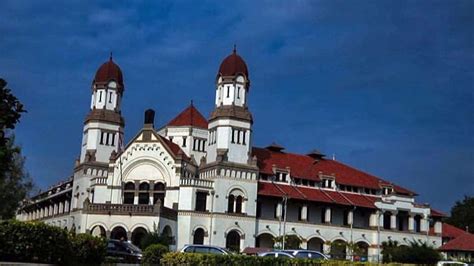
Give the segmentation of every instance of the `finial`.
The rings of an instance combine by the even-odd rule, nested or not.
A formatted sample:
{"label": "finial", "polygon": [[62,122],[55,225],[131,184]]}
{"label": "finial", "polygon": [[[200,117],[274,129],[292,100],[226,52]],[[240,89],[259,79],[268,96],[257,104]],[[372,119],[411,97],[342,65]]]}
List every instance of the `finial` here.
{"label": "finial", "polygon": [[236,54],[236,44],[234,44],[233,53]]}
{"label": "finial", "polygon": [[113,55],[113,54],[111,50],[109,60],[112,61]]}
{"label": "finial", "polygon": [[193,100],[191,99],[190,105],[193,106]]}

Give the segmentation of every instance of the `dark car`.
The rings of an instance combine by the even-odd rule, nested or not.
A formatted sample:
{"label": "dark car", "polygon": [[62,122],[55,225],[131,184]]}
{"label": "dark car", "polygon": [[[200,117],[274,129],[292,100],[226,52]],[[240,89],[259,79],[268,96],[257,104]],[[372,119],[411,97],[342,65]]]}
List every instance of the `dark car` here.
{"label": "dark car", "polygon": [[141,249],[130,243],[126,241],[116,240],[110,239],[107,243],[107,256],[116,258],[119,262],[134,263],[140,263],[142,259],[142,253]]}

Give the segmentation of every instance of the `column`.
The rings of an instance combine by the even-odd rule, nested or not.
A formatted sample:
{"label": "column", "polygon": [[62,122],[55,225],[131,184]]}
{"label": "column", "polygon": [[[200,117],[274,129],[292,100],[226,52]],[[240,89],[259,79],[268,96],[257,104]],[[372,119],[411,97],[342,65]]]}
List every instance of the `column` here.
{"label": "column", "polygon": [[426,232],[424,233],[428,232],[429,228],[429,223],[428,218],[425,214],[421,220],[420,218],[420,231],[422,232]]}
{"label": "column", "polygon": [[325,218],[324,216],[325,220],[324,218],[325,223],[331,223],[331,209],[330,207],[326,207],[325,210]]}
{"label": "column", "polygon": [[[370,214],[369,223],[369,227],[373,228],[377,228],[378,224],[379,225],[378,221],[379,215],[379,211],[376,211]],[[383,219],[383,215],[381,215],[382,219]],[[383,220],[382,222],[381,224],[383,224]]]}
{"label": "column", "polygon": [[64,212],[64,203],[62,202],[59,203],[59,208],[58,213],[61,214]]}
{"label": "column", "polygon": [[308,210],[307,205],[303,205],[301,209],[301,220],[303,221],[307,221],[307,214]]}
{"label": "column", "polygon": [[57,215],[58,213],[58,204],[56,203],[54,203],[53,211],[53,215]]}
{"label": "column", "polygon": [[348,225],[353,225],[353,220],[354,212],[355,211],[351,210],[347,213],[347,217]]}
{"label": "column", "polygon": [[68,200],[66,200],[64,206],[65,204],[64,208],[64,212],[66,213],[69,212],[70,206],[70,204]]}
{"label": "column", "polygon": [[414,214],[410,213],[409,215],[408,222],[408,229],[410,232],[414,232],[415,230],[415,223]]}
{"label": "column", "polygon": [[396,230],[397,226],[397,212],[393,212],[391,213],[390,222],[390,229],[395,230]]}
{"label": "column", "polygon": [[440,221],[436,221],[434,225],[434,230],[435,234],[440,235],[442,234],[442,222]]}
{"label": "column", "polygon": [[331,246],[330,244],[326,244],[326,242],[324,242],[323,245],[323,253],[326,254],[330,254]]}
{"label": "column", "polygon": [[277,217],[275,218],[280,218],[282,214],[282,203],[280,202],[278,202],[276,209],[276,215]]}

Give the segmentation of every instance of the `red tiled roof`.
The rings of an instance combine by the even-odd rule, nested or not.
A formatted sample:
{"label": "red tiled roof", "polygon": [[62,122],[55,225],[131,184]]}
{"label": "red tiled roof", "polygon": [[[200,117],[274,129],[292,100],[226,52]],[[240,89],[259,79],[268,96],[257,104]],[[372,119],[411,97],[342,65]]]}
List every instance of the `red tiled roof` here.
{"label": "red tiled roof", "polygon": [[234,76],[238,74],[244,74],[247,79],[248,79],[249,75],[247,66],[244,60],[238,55],[237,54],[235,48],[233,52],[233,53],[225,58],[222,62],[219,69],[219,74],[223,76]]}
{"label": "red tiled roof", "polygon": [[456,238],[466,233],[468,233],[467,232],[459,228],[449,224],[445,223],[443,223],[442,226],[442,237],[451,238]]}
{"label": "red tiled roof", "polygon": [[354,206],[373,209],[376,208],[374,204],[378,198],[374,197],[355,194],[324,190],[317,188],[301,187],[297,187],[289,185],[266,182],[259,182],[258,187],[258,195],[281,197],[285,195],[291,199],[307,200],[310,201],[328,203],[350,206]]}
{"label": "red tiled roof", "polygon": [[119,84],[123,87],[123,77],[122,72],[119,66],[113,62],[112,57],[110,57],[109,61],[106,62],[100,66],[96,73],[94,80],[94,82],[108,82],[112,80],[116,81]]}
{"label": "red tiled roof", "polygon": [[447,215],[442,212],[438,211],[434,209],[431,209],[431,216],[436,217],[447,217]]}
{"label": "red tiled roof", "polygon": [[474,235],[466,232],[463,232],[465,233],[448,242],[439,248],[439,250],[446,251],[474,251]]}
{"label": "red tiled roof", "polygon": [[189,158],[182,150],[179,145],[176,144],[162,136],[157,134],[160,138],[168,147],[175,156],[177,156],[182,155],[185,159],[189,159]]}
{"label": "red tiled roof", "polygon": [[168,126],[191,126],[206,129],[208,128],[208,122],[200,112],[195,108],[193,104],[192,104],[188,107],[177,116],[168,123]]}
{"label": "red tiled roof", "polygon": [[273,151],[268,149],[258,148],[253,148],[252,152],[257,158],[257,164],[261,173],[269,174],[269,175],[273,174],[273,166],[280,169],[290,168],[291,176],[313,180],[320,181],[319,173],[327,175],[335,175],[338,184],[355,186],[374,189],[379,189],[381,185],[392,185],[396,192],[403,194],[415,195],[417,194],[406,189],[359,170],[346,165],[340,162],[333,160],[322,159],[316,160],[310,156],[283,152]]}

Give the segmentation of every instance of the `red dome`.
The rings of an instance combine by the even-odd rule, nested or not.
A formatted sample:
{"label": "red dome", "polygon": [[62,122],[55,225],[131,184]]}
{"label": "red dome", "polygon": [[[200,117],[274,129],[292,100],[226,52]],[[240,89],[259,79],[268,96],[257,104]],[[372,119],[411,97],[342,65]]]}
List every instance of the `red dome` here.
{"label": "red dome", "polygon": [[244,60],[236,53],[236,49],[234,47],[234,50],[232,54],[225,58],[222,62],[220,66],[218,75],[227,76],[234,76],[238,74],[244,74],[247,79],[249,78],[247,66]]}
{"label": "red dome", "polygon": [[100,66],[96,73],[94,80],[94,82],[102,82],[106,83],[112,80],[116,81],[119,85],[123,87],[123,79],[122,72],[119,66],[113,62],[112,57],[110,57],[109,61],[106,62]]}

